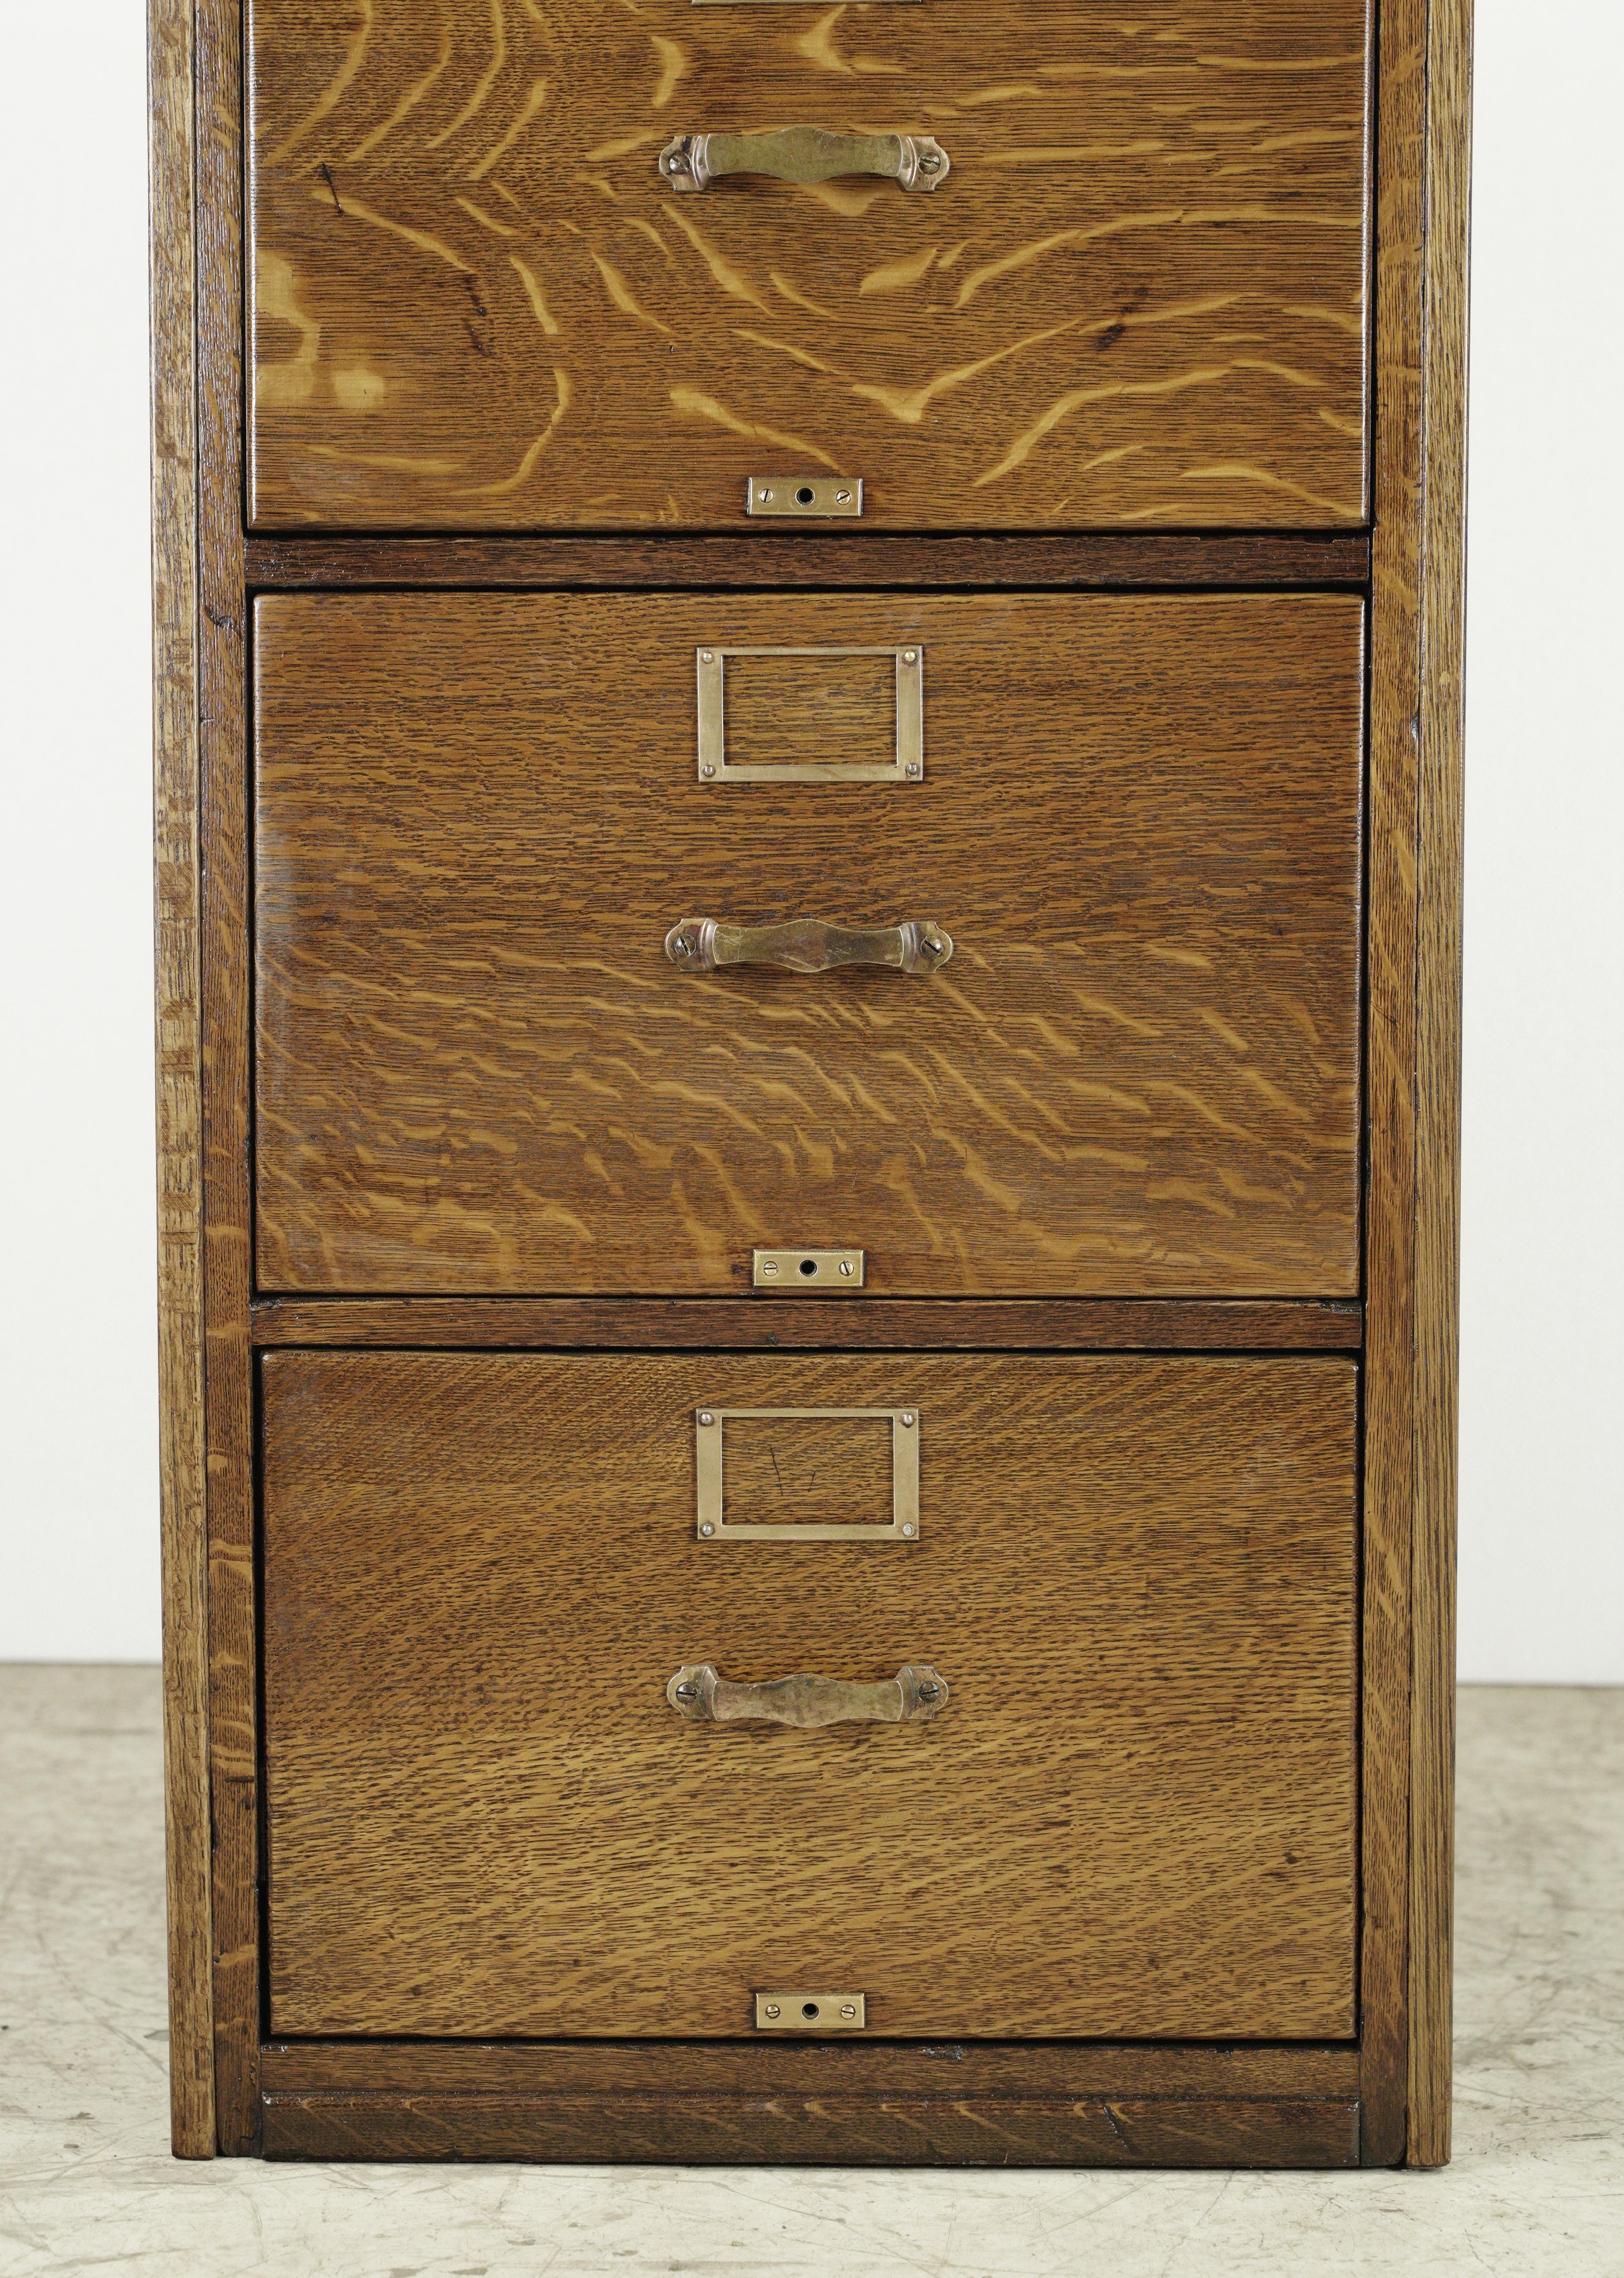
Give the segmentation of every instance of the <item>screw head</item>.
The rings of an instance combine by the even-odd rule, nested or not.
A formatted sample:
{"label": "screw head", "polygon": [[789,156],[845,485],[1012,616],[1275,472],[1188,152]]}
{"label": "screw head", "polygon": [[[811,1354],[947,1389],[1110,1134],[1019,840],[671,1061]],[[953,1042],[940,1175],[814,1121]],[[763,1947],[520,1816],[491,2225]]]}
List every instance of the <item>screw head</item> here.
{"label": "screw head", "polygon": [[761,501],[765,503],[773,502],[774,493],[769,488],[763,488],[759,493],[759,496]]}
{"label": "screw head", "polygon": [[709,664],[713,661],[713,653],[708,650],[700,650],[699,655],[700,661]]}
{"label": "screw head", "polygon": [[713,777],[715,771],[713,764],[706,762],[701,765],[699,771],[702,778],[709,779]]}
{"label": "screw head", "polygon": [[914,649],[909,648],[903,651],[903,661],[911,664],[917,661],[918,652]]}
{"label": "screw head", "polygon": [[698,1687],[691,1682],[679,1685],[675,1688],[675,1695],[678,1699],[690,1701],[698,1697]]}
{"label": "screw head", "polygon": [[913,1523],[904,1523],[902,1531],[904,1538],[913,1538],[918,1530]]}
{"label": "screw head", "polygon": [[900,1420],[903,1426],[906,1427],[911,1427],[915,1423],[916,1419],[914,1412],[905,1410],[901,1412]]}
{"label": "screw head", "polygon": [[780,1270],[776,1260],[765,1260],[762,1265],[760,1269],[764,1277],[775,1277]]}
{"label": "screw head", "polygon": [[849,489],[839,489],[835,493],[836,502],[842,504],[850,502],[852,494]]}
{"label": "screw head", "polygon": [[701,1525],[699,1531],[702,1537],[708,1538],[713,1536],[714,1529],[713,1524],[707,1522]]}
{"label": "screw head", "polygon": [[839,1265],[839,1273],[843,1278],[851,1278],[855,1270],[853,1264],[848,1260],[842,1260]]}
{"label": "screw head", "polygon": [[854,2019],[856,2015],[855,2004],[842,2004],[840,2012],[842,2018],[849,2021]]}
{"label": "screw head", "polygon": [[941,1687],[936,1683],[927,1681],[919,1686],[919,1696],[922,1701],[932,1702],[940,1697]]}
{"label": "screw head", "polygon": [[766,2005],[764,2013],[768,2019],[776,2019],[781,2015],[780,2005],[770,2003]]}
{"label": "screw head", "polygon": [[700,1410],[698,1416],[698,1424],[703,1426],[711,1426],[714,1422],[714,1417],[713,1411]]}
{"label": "screw head", "polygon": [[911,761],[907,763],[906,771],[907,776],[911,778],[917,778],[920,776],[922,771],[921,763],[918,761]]}

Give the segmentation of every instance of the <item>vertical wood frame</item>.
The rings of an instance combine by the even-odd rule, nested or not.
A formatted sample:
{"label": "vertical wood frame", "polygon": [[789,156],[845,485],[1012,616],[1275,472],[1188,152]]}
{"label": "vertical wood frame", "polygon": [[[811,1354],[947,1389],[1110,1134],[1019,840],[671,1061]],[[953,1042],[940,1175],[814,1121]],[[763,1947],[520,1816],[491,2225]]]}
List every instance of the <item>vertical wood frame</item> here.
{"label": "vertical wood frame", "polygon": [[197,0],[197,144],[200,817],[202,852],[205,1368],[209,1478],[210,1754],[215,1859],[213,2019],[217,2144],[222,2153],[247,2153],[258,2149],[261,1995],[252,1362],[248,1339],[251,1292],[249,881],[242,471],[242,18],[238,0]]}
{"label": "vertical wood frame", "polygon": [[[1448,2156],[1452,1752],[1462,565],[1470,0],[1378,0],[1368,1002],[1361,2155],[1366,2164],[1437,2165]],[[240,0],[149,0],[152,102],[155,784],[162,1460],[173,2147],[185,2156],[260,2146],[261,1986],[251,1296],[247,721],[241,468],[241,151]]]}
{"label": "vertical wood frame", "polygon": [[196,635],[196,449],[192,0],[153,0],[149,19],[149,176],[152,310],[151,466],[154,684],[155,926],[161,1524],[172,2136],[177,2155],[206,2158],[215,2152],[210,1799],[208,1769],[208,1612],[202,1311]]}
{"label": "vertical wood frame", "polygon": [[1367,2165],[1437,2166],[1448,2158],[1452,1821],[1456,1346],[1465,349],[1470,0],[1382,0],[1379,42],[1368,1000],[1368,1114],[1361,2158]]}
{"label": "vertical wood frame", "polygon": [[1422,630],[1417,866],[1416,1213],[1414,1301],[1416,1434],[1412,1542],[1411,1857],[1407,2163],[1435,2167],[1450,2158],[1455,1703],[1460,1153],[1464,771],[1464,649],[1472,0],[1433,0],[1429,19]]}

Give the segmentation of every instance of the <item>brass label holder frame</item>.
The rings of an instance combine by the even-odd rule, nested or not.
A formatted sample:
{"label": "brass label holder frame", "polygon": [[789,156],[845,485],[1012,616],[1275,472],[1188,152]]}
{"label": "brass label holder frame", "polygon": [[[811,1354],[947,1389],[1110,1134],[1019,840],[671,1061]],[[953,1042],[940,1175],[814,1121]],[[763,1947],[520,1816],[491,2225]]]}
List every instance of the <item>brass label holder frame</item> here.
{"label": "brass label holder frame", "polygon": [[[915,1408],[758,1408],[733,1409],[703,1406],[696,1410],[696,1535],[702,1542],[725,1541],[916,1543],[919,1538],[919,1411]],[[723,1464],[724,1426],[729,1421],[802,1419],[890,1419],[892,1437],[892,1517],[889,1524],[844,1522],[820,1524],[727,1522],[724,1511]]]}
{"label": "brass label holder frame", "polygon": [[[703,785],[763,784],[918,784],[924,775],[923,646],[916,644],[827,647],[705,646],[696,651],[698,697],[698,778]],[[896,663],[896,754],[889,762],[729,763],[726,754],[725,669],[728,657],[827,658],[892,655]]]}

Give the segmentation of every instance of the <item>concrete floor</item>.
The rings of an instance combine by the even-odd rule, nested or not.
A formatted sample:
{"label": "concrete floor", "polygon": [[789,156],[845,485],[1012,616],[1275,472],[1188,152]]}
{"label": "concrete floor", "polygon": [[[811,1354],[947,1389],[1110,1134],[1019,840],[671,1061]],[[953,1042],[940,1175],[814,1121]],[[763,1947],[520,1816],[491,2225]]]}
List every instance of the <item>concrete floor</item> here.
{"label": "concrete floor", "polygon": [[1624,2273],[1624,1692],[1468,1690],[1461,1707],[1456,2163],[1438,2175],[1259,2175],[476,2167],[332,2167],[173,2162],[167,2154],[158,1692],[154,1670],[0,1667],[0,2274],[12,2278],[117,2267],[133,2277],[279,2278],[595,2278],[611,2273],[774,2278],[1215,2278],[1331,2274],[1588,2278]]}

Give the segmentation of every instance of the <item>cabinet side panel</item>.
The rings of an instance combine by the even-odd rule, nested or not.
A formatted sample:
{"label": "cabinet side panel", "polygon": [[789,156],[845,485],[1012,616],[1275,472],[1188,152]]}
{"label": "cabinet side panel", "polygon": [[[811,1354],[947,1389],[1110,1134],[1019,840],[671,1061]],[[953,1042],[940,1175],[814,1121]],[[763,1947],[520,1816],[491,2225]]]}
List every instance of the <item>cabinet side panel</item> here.
{"label": "cabinet side panel", "polygon": [[179,2157],[210,2157],[215,2147],[210,1929],[210,1913],[205,1482],[201,1242],[196,677],[196,494],[193,226],[193,53],[191,0],[151,0],[149,23],[154,705],[154,849],[161,1503],[172,2143]]}
{"label": "cabinet side panel", "polygon": [[1450,2157],[1458,1354],[1465,487],[1472,0],[1433,0],[1429,34],[1427,327],[1425,377],[1425,511],[1419,836],[1415,1326],[1417,1426],[1412,1598],[1413,1647],[1408,2164],[1440,2166]]}
{"label": "cabinet side panel", "polygon": [[209,1487],[210,1755],[214,1832],[214,2018],[217,2139],[222,2152],[251,2152],[258,2144],[259,1945],[251,1365],[248,1334],[250,1248],[248,939],[249,890],[246,822],[240,325],[240,26],[236,0],[198,0],[196,101],[200,126],[197,171],[201,831],[202,876],[204,1257]]}
{"label": "cabinet side panel", "polygon": [[1422,190],[1427,0],[1384,0],[1380,14],[1376,271],[1375,498],[1372,568],[1367,1016],[1366,1378],[1363,1712],[1362,2157],[1367,2165],[1391,2165],[1404,2158],[1407,2070],[1407,1992],[1411,1549],[1414,1411],[1412,1283],[1414,1272],[1416,755],[1421,403]]}

